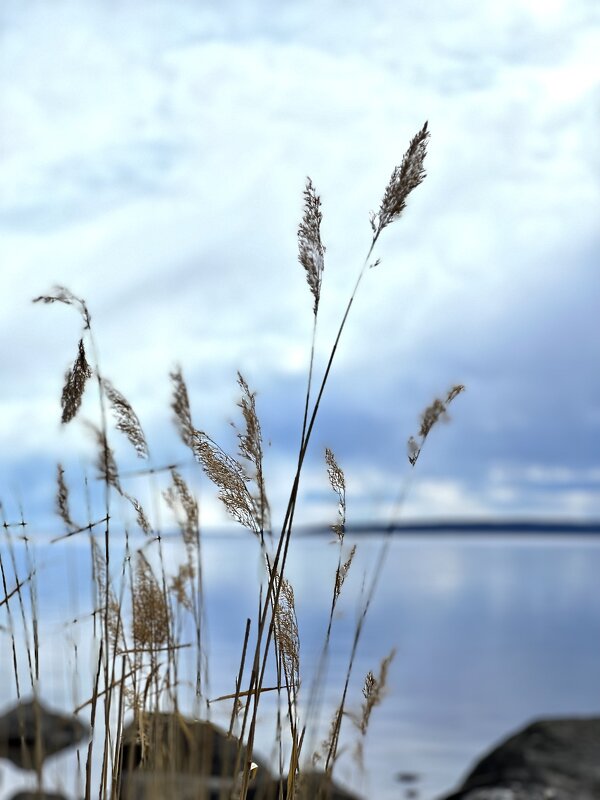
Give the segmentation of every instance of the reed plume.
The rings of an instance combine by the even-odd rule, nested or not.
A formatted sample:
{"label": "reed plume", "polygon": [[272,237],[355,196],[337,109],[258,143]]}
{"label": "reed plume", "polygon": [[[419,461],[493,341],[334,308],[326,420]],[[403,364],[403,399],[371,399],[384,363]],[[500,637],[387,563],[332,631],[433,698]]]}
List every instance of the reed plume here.
{"label": "reed plume", "polygon": [[410,193],[421,184],[426,176],[424,164],[429,136],[428,125],[426,121],[421,130],[413,137],[400,165],[395,168],[384,193],[378,213],[371,215],[371,224],[375,241],[388,225],[400,217],[406,206],[406,202]]}
{"label": "reed plume", "polygon": [[57,464],[57,489],[55,503],[57,513],[68,528],[77,528],[78,526],[73,522],[69,507],[69,490],[64,478],[64,470],[61,464]]}
{"label": "reed plume", "polygon": [[307,178],[304,193],[304,213],[298,229],[298,259],[305,271],[308,284],[314,299],[313,312],[316,317],[320,300],[325,248],[322,244],[320,230],[322,219],[321,200],[314,187],[310,178]]}
{"label": "reed plume", "polygon": [[408,457],[411,466],[415,466],[420,454],[425,441],[433,427],[441,420],[446,421],[448,417],[447,409],[450,403],[460,394],[465,390],[464,385],[459,384],[452,387],[448,392],[444,400],[437,398],[421,413],[421,422],[417,437],[413,436],[409,438],[407,443]]}
{"label": "reed plume", "polygon": [[117,422],[115,427],[125,435],[136,451],[138,457],[147,459],[149,455],[149,451],[145,435],[138,417],[131,405],[126,399],[112,384],[108,379],[102,377],[101,384],[104,392],[110,403],[112,410]]}
{"label": "reed plume", "polygon": [[346,486],[344,472],[339,466],[331,449],[326,447],[325,452],[325,458],[329,482],[332,489],[338,496],[338,521],[331,528],[341,542],[344,538],[346,517]]}
{"label": "reed plume", "polygon": [[76,415],[81,405],[83,394],[87,380],[92,376],[92,371],[90,366],[87,362],[83,339],[80,339],[78,346],[78,353],[72,368],[66,373],[64,386],[62,391],[61,400],[62,414],[61,420],[64,425],[72,420]]}
{"label": "reed plume", "polygon": [[252,477],[256,485],[256,493],[254,497],[254,504],[257,514],[256,523],[261,532],[270,529],[270,508],[266,492],[263,469],[263,454],[261,425],[256,411],[255,392],[251,392],[247,383],[238,371],[238,384],[242,392],[238,405],[242,412],[245,425],[245,429],[238,432],[238,449],[240,456],[251,464],[253,469]]}
{"label": "reed plume", "polygon": [[73,294],[70,290],[63,286],[59,285],[55,285],[52,289],[52,294],[42,295],[32,300],[36,303],[53,304],[57,302],[77,307],[83,319],[84,325],[84,330],[89,330],[91,326],[91,317],[85,301]]}
{"label": "reed plume", "polygon": [[132,637],[136,648],[153,651],[169,642],[170,624],[170,615],[168,605],[159,583],[152,570],[151,566],[142,552],[138,551],[137,555],[133,591],[132,589],[133,610]]}

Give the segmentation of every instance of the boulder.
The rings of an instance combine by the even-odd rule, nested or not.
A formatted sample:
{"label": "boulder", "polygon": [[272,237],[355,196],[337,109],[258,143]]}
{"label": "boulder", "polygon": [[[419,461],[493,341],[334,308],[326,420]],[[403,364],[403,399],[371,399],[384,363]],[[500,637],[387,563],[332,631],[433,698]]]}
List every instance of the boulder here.
{"label": "boulder", "polygon": [[544,719],[534,722],[501,743],[478,762],[457,791],[445,796],[443,800],[600,800],[600,717],[584,718]]}
{"label": "boulder", "polygon": [[[241,785],[239,769],[236,773],[238,740],[211,723],[187,718],[177,713],[151,713],[142,715],[123,730],[120,752],[122,766],[118,800],[163,800],[170,798],[180,800],[229,800],[236,797],[236,788]],[[301,785],[294,800],[359,800],[356,796],[345,791],[320,772],[308,772],[303,775]],[[253,753],[254,776],[249,785],[248,800],[279,800],[279,780],[273,777],[265,763]],[[242,765],[246,757],[245,748],[242,748]],[[285,784],[282,796],[286,797]]]}
{"label": "boulder", "polygon": [[89,728],[72,715],[66,715],[50,711],[37,699],[17,704],[0,716],[0,757],[8,759],[22,769],[36,770],[41,767],[46,757],[50,756],[76,744],[89,735]]}
{"label": "boulder", "polygon": [[[227,800],[239,782],[239,769],[236,773],[238,746],[238,740],[211,723],[187,718],[177,713],[147,713],[140,716],[123,731],[120,749],[121,765],[120,800],[163,800],[170,797],[179,800]],[[248,795],[249,800],[259,797],[258,790],[264,793],[273,780],[268,768],[259,758],[253,756],[255,774]],[[244,765],[245,751],[242,747],[241,765]]]}
{"label": "boulder", "polygon": [[[324,773],[319,771],[301,772],[299,784],[294,800],[360,800],[358,796],[349,792],[337,784]],[[257,793],[256,800],[279,800],[279,780],[274,780],[266,793]],[[284,782],[283,798],[287,798],[286,783]]]}

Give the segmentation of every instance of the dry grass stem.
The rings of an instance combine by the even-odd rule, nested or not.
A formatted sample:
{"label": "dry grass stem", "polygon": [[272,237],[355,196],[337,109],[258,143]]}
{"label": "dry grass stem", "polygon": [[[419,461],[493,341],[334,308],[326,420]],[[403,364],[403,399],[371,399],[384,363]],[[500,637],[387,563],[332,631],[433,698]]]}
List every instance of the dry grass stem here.
{"label": "dry grass stem", "polygon": [[87,361],[83,340],[81,338],[78,345],[78,354],[71,370],[66,373],[64,386],[62,392],[61,400],[62,414],[61,420],[64,425],[72,420],[76,415],[81,405],[83,394],[87,380],[91,377],[92,371]]}
{"label": "dry grass stem", "polygon": [[322,276],[324,268],[324,258],[325,248],[321,241],[320,228],[322,220],[321,205],[321,199],[317,194],[310,178],[307,178],[304,193],[304,214],[298,229],[298,260],[305,270],[308,284],[314,299],[313,311],[316,318],[320,299]]}
{"label": "dry grass stem", "polygon": [[266,493],[263,469],[262,431],[256,410],[255,393],[250,391],[249,387],[242,375],[238,372],[238,384],[243,394],[238,404],[242,412],[246,430],[238,433],[238,448],[240,456],[250,462],[254,472],[253,476],[257,489],[254,499],[255,507],[258,512],[256,522],[261,532],[270,529],[270,509]]}
{"label": "dry grass stem", "polygon": [[384,228],[400,217],[406,206],[406,202],[410,193],[421,184],[425,177],[424,161],[426,154],[429,134],[427,121],[422,128],[413,138],[402,160],[401,165],[395,168],[385,191],[378,214],[371,214],[371,224],[375,240],[377,239]]}
{"label": "dry grass stem", "polygon": [[421,416],[421,424],[417,437],[411,436],[407,442],[408,460],[413,467],[418,459],[425,441],[431,430],[440,420],[447,421],[448,417],[447,410],[448,405],[460,394],[466,389],[463,385],[459,384],[452,387],[448,392],[444,400],[437,398],[424,410]]}
{"label": "dry grass stem", "polygon": [[189,593],[189,588],[195,577],[195,571],[192,564],[186,562],[179,565],[177,573],[171,579],[169,587],[177,602],[190,613],[194,613],[194,605]]}
{"label": "dry grass stem", "polygon": [[124,493],[120,482],[118,468],[114,453],[108,442],[106,432],[99,428],[94,424],[86,420],[85,424],[95,437],[98,448],[98,451],[95,463],[100,478],[106,485],[114,488],[120,494]]}
{"label": "dry grass stem", "polygon": [[[337,520],[331,527],[338,543],[337,563],[327,613],[329,618],[313,685],[305,708],[298,703],[301,684],[300,636],[294,590],[285,572],[305,459],[339,344],[360,284],[368,269],[380,263],[373,252],[381,232],[403,214],[410,193],[423,181],[429,131],[426,122],[412,141],[386,187],[378,212],[371,215],[372,237],[314,391],[312,387],[318,312],[322,295],[325,249],[321,239],[322,203],[310,178],[305,181],[302,218],[298,228],[298,260],[304,270],[313,301],[312,343],[302,427],[295,471],[277,542],[264,539],[271,531],[271,511],[265,486],[263,436],[254,392],[238,372],[240,424],[233,423],[238,451],[225,449],[193,424],[189,393],[180,367],[171,371],[172,394],[171,405],[179,435],[214,486],[229,516],[258,537],[267,572],[260,582],[257,623],[249,655],[251,620],[247,620],[235,690],[209,700],[207,661],[198,499],[175,465],[120,473],[108,436],[107,414],[110,407],[117,430],[126,436],[140,458],[149,458],[149,444],[133,406],[101,373],[86,303],[59,285],[35,302],[67,304],[79,311],[85,323],[76,358],[66,377],[61,399],[63,424],[79,414],[87,381],[94,374],[99,386],[100,421],[97,425],[86,423],[93,432],[101,492],[92,491],[85,479],[87,526],[73,521],[63,466],[57,465],[55,508],[67,530],[56,541],[87,531],[89,536],[94,592],[90,603],[97,657],[89,701],[93,732],[99,701],[104,703],[103,735],[97,734],[94,768],[101,767],[100,785],[92,787],[92,736],[85,771],[85,799],[118,800],[122,768],[120,745],[125,709],[132,709],[139,724],[142,762],[152,755],[153,739],[149,721],[154,711],[179,716],[180,704],[191,701],[195,716],[210,718],[210,703],[231,701],[230,734],[242,709],[234,774],[240,773],[238,800],[247,799],[260,696],[265,692],[278,692],[274,755],[279,753],[279,800],[311,794],[310,771],[303,790],[300,762],[303,746],[309,755],[322,737],[319,715],[325,698],[326,669],[336,608],[358,549],[346,545],[347,493],[346,477],[331,448],[324,451],[328,482],[337,499]],[[377,675],[369,671],[363,684],[363,703],[354,715],[346,710],[349,685],[365,620],[382,569],[385,544],[365,592],[352,637],[347,667],[338,677],[341,697],[328,734],[312,761],[322,761],[325,783],[312,794],[318,800],[332,792],[331,773],[344,749],[340,744],[341,723],[349,716],[358,730],[356,756],[360,760],[373,709],[382,702],[394,650],[382,661]],[[22,589],[34,574],[28,562],[22,576],[9,572],[8,582],[0,551],[1,609],[8,617],[17,694],[23,690],[19,678],[27,655],[32,688],[37,684],[37,643],[34,626],[35,680],[33,674],[28,625],[23,617],[24,656],[16,645],[17,601],[24,617]],[[409,440],[409,460],[414,465],[433,426],[447,417],[447,407],[465,388],[458,384],[422,412],[418,433]],[[143,476],[151,483],[155,532],[139,500],[124,489],[132,476]],[[161,532],[161,492],[173,519],[169,529],[178,528],[178,560],[172,565]],[[122,497],[133,508],[139,528],[148,536],[138,550],[130,549],[129,518],[134,516]],[[124,531],[125,551],[116,561],[113,540]],[[104,524],[104,543],[93,533],[98,524]],[[122,527],[113,508],[126,515]],[[32,592],[29,604],[35,617],[36,602]],[[104,501],[101,520],[96,505]],[[154,475],[169,469],[170,477]],[[290,728],[284,732],[285,714]],[[194,624],[196,637],[189,635]]]}
{"label": "dry grass stem", "polygon": [[327,466],[328,478],[332,489],[338,496],[338,522],[334,525],[330,527],[338,537],[339,541],[343,541],[345,532],[346,512],[346,488],[345,477],[343,471],[339,466],[331,449],[326,448],[325,453],[325,458]]}
{"label": "dry grass stem", "polygon": [[172,485],[162,493],[165,501],[173,513],[181,532],[183,540],[188,551],[197,545],[199,534],[199,514],[197,501],[183,478],[177,470],[171,469]]}
{"label": "dry grass stem", "polygon": [[375,707],[381,703],[384,698],[389,668],[396,652],[394,648],[381,662],[380,667],[379,674],[376,678],[372,671],[369,671],[365,679],[362,691],[364,699],[362,706],[360,717],[353,717],[353,721],[363,736],[366,734],[372,712]]}
{"label": "dry grass stem", "polygon": [[148,458],[149,451],[146,439],[138,417],[128,401],[112,384],[109,380],[103,378],[101,382],[104,392],[110,403],[114,415],[117,421],[116,428],[124,434],[130,442],[136,451],[137,455],[141,458]]}
{"label": "dry grass stem", "polygon": [[130,494],[124,493],[123,494],[130,502],[136,513],[136,519],[137,523],[141,529],[146,535],[150,535],[152,532],[152,527],[140,502]]}
{"label": "dry grass stem", "polygon": [[336,573],[334,592],[334,604],[336,603],[339,597],[346,578],[355,555],[357,547],[353,545],[346,561],[338,566]]}
{"label": "dry grass stem", "polygon": [[255,499],[251,494],[247,485],[250,480],[245,471],[238,461],[223,451],[208,435],[201,431],[196,431],[193,443],[193,450],[204,471],[209,478],[219,489],[218,496],[231,516],[244,527],[259,535],[261,531],[260,522],[262,515],[256,505]]}
{"label": "dry grass stem", "polygon": [[196,432],[192,422],[188,391],[187,387],[180,368],[176,368],[170,375],[173,386],[173,393],[171,407],[174,413],[176,424],[181,438],[185,445],[193,450],[194,437]]}
{"label": "dry grass stem", "polygon": [[132,634],[135,647],[143,650],[147,649],[151,651],[168,643],[170,630],[170,617],[169,610],[159,583],[154,574],[150,565],[144,555],[138,551],[136,561],[134,585],[132,590],[134,611],[133,617]]}
{"label": "dry grass stem", "polygon": [[275,637],[278,649],[282,659],[287,683],[293,690],[293,698],[297,695],[300,682],[300,645],[293,587],[287,579],[280,577],[281,584],[278,603],[275,609]]}
{"label": "dry grass stem", "polygon": [[0,601],[0,607],[1,607],[9,602],[13,596],[17,595],[21,590],[24,587],[31,581],[35,574],[35,572],[32,572],[26,577],[22,579],[17,579],[15,587],[11,590],[5,589],[6,593],[4,597]]}
{"label": "dry grass stem", "polygon": [[64,470],[61,464],[57,464],[57,482],[56,505],[56,510],[58,514],[68,528],[77,528],[78,526],[73,522],[69,508],[69,493],[67,485],[64,478]]}
{"label": "dry grass stem", "polygon": [[[244,527],[260,535],[263,515],[257,502],[250,492],[247,485],[251,479],[239,462],[228,454],[204,432],[196,429],[192,422],[188,393],[181,371],[179,369],[170,374],[173,385],[173,396],[171,406],[174,412],[177,426],[182,440],[192,451],[196,459],[202,466],[206,475],[219,489],[219,497],[229,514]],[[241,446],[244,437],[239,437]]]}
{"label": "dry grass stem", "polygon": [[52,294],[39,296],[32,301],[36,303],[52,304],[57,302],[74,306],[80,311],[84,322],[84,329],[90,330],[91,318],[86,303],[82,299],[77,297],[69,290],[63,286],[58,285],[53,287]]}

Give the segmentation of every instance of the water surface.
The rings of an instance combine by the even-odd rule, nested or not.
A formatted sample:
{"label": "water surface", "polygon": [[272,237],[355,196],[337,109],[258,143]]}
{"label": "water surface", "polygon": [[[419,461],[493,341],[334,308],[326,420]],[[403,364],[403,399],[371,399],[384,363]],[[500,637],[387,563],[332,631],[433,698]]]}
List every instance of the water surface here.
{"label": "water surface", "polygon": [[[385,701],[374,710],[364,746],[365,772],[361,775],[351,754],[360,735],[347,720],[346,750],[339,763],[339,778],[359,787],[369,799],[390,800],[404,796],[396,774],[405,771],[420,773],[421,798],[431,798],[455,786],[474,759],[493,743],[537,716],[600,714],[600,539],[592,537],[485,536],[394,536],[389,541],[389,549],[360,642],[349,691],[349,706],[357,711],[362,701],[361,687],[367,670],[377,672],[381,659],[396,647]],[[41,695],[58,708],[69,709],[89,697],[94,664],[90,614],[92,599],[88,546],[83,540],[53,545],[37,542],[34,548],[40,624]],[[205,536],[203,547],[210,685],[206,688],[210,697],[233,691],[246,617],[256,618],[257,589],[262,570],[257,543],[250,534]],[[300,537],[292,544],[288,572],[295,589],[300,631],[303,691],[307,697],[326,625],[338,549],[326,537]],[[354,627],[384,538],[380,535],[364,535],[346,539],[359,545],[334,621],[331,657],[324,689],[320,728],[313,741],[318,745],[341,693]],[[5,607],[0,629],[0,707],[15,701],[16,691]],[[47,784],[61,787],[71,798],[77,795],[77,772],[73,754],[49,761]],[[258,741],[262,751],[268,758],[273,734],[272,715],[275,697],[265,698]],[[3,764],[0,800],[29,781],[26,774]],[[184,555],[180,543],[164,540],[164,560],[170,570]],[[27,664],[20,641],[18,645],[21,686],[27,688]],[[215,704],[210,709],[216,722],[226,721],[230,705]],[[15,557],[23,575],[26,559],[21,545],[15,544]],[[17,607],[13,602],[13,624],[18,641],[22,633]],[[123,554],[122,544],[113,543],[113,562],[117,567]],[[156,544],[146,548],[151,559],[155,557]],[[188,667],[193,672],[191,652]]]}

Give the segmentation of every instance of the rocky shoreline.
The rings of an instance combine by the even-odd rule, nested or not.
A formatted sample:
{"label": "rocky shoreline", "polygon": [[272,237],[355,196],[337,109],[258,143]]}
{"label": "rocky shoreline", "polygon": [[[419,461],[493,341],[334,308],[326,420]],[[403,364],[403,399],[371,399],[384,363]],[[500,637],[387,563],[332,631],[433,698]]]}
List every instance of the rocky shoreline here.
{"label": "rocky shoreline", "polygon": [[534,722],[507,738],[480,759],[457,790],[443,796],[438,800],[600,800],[600,717],[543,719]]}
{"label": "rocky shoreline", "polygon": [[[539,719],[511,735],[484,755],[471,770],[460,787],[436,800],[600,800],[600,717]],[[156,714],[147,714],[124,729],[120,748],[121,778],[116,796],[121,800],[156,800],[171,797],[180,800],[216,800],[224,795],[235,796],[239,760],[237,740],[210,723],[187,718],[179,714]],[[36,700],[15,706],[0,717],[0,755],[22,769],[41,771],[45,758],[76,744],[89,735],[89,729],[74,717],[50,711]],[[359,800],[357,796],[338,786],[323,773],[312,772],[303,775],[302,787],[294,800]],[[281,796],[279,781],[257,756],[253,756],[255,777],[248,795],[251,800],[273,800]],[[60,794],[20,792],[10,800],[64,800]],[[418,788],[405,788],[405,796],[419,797]]]}

